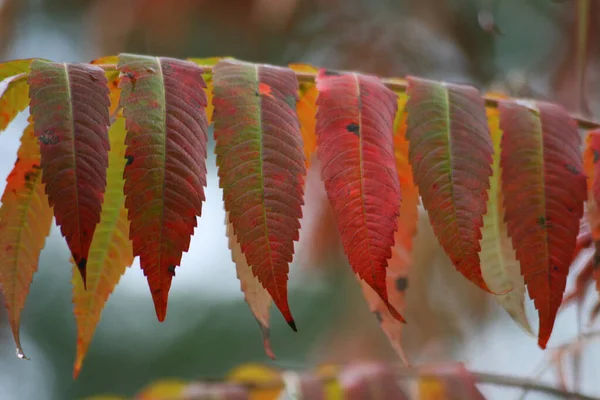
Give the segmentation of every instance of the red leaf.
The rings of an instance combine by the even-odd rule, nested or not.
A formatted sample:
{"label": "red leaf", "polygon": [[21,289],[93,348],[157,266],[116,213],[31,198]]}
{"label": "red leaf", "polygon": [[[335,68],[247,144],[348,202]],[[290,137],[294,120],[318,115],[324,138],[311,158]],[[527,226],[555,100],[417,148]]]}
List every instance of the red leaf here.
{"label": "red leaf", "polygon": [[206,166],[207,122],[205,112],[206,103],[205,84],[202,77],[203,71],[193,63],[174,59],[127,55],[120,55],[118,68],[121,72],[121,104],[126,122],[127,135],[125,140],[127,147],[125,155],[127,162],[124,173],[125,182],[124,191],[126,198],[125,204],[131,224],[130,233],[134,254],[140,256],[140,264],[147,277],[159,322],[166,318],[168,295],[175,269],[181,262],[182,252],[187,251],[204,199],[204,187],[206,183]]}
{"label": "red leaf", "polygon": [[408,122],[409,157],[413,170],[414,179],[421,195],[424,208],[428,211],[435,235],[459,272],[484,290],[490,291],[482,277],[479,255],[483,216],[486,212],[493,151],[483,100],[478,91],[471,87],[447,84],[408,77]]}
{"label": "red leaf", "polygon": [[545,348],[552,331],[557,311],[561,304],[567,276],[574,251],[586,194],[586,184],[580,148],[581,142],[575,123],[563,108],[546,103],[537,103],[537,111],[511,101],[502,101],[499,106],[500,126],[503,131],[501,160],[502,176],[502,187],[504,194],[505,219],[529,294],[539,314],[539,347]]}
{"label": "red leaf", "polygon": [[218,172],[225,205],[236,236],[254,275],[268,291],[289,325],[295,330],[295,324],[289,308],[287,294],[288,264],[292,261],[294,250],[294,241],[298,240],[303,201],[303,183],[306,172],[299,122],[295,111],[298,85],[295,74],[289,69],[234,61],[222,60],[214,68],[214,121]]}
{"label": "red leaf", "polygon": [[321,69],[316,79],[319,92],[317,100],[317,156],[321,165],[321,173],[329,200],[334,211],[344,250],[355,273],[376,291],[396,319],[404,320],[389,302],[386,284],[386,269],[393,245],[401,201],[400,187],[397,175],[392,138],[394,117],[397,109],[396,96],[375,77],[352,73],[342,75]]}
{"label": "red leaf", "polygon": [[34,132],[40,145],[41,156],[42,178],[50,204],[54,209],[54,214],[85,283],[86,267],[90,245],[99,220],[105,187],[109,145],[108,134],[110,101],[106,78],[100,68],[83,64],[60,64],[34,60],[31,64],[31,69],[28,80],[30,86],[29,95],[31,99],[30,108],[34,123]]}

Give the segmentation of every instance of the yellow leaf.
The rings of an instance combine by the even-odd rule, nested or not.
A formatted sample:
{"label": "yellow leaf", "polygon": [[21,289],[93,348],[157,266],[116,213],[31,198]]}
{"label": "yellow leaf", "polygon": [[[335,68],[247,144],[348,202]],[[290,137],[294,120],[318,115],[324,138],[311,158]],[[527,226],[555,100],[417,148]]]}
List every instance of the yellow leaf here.
{"label": "yellow leaf", "polygon": [[188,385],[188,383],[184,381],[176,379],[167,379],[165,380],[157,381],[148,386],[135,396],[135,400],[170,400],[179,399]]}
{"label": "yellow leaf", "polygon": [[258,389],[251,389],[249,400],[277,400],[283,389],[283,382],[280,373],[274,369],[258,364],[254,364],[248,363],[235,368],[229,372],[227,380],[231,382],[248,385],[255,385],[263,383],[281,382],[276,388]]}
{"label": "yellow leaf", "polygon": [[241,285],[241,289],[244,294],[245,300],[249,306],[259,325],[263,339],[263,343],[266,354],[274,360],[275,356],[270,346],[270,341],[269,337],[270,329],[270,307],[272,303],[272,298],[268,292],[253,273],[251,268],[248,264],[245,256],[242,251],[233,229],[233,225],[229,221],[229,213],[226,213],[226,223],[227,227],[226,232],[229,241],[229,245],[232,255],[232,259],[236,266],[236,272]]}
{"label": "yellow leaf", "polygon": [[110,143],[109,162],[107,173],[107,183],[100,221],[97,227],[91,244],[87,266],[87,291],[84,287],[76,264],[73,269],[73,296],[74,310],[77,326],[77,352],[73,375],[77,376],[94,334],[95,329],[100,319],[102,310],[107,300],[126,268],[132,264],[133,260],[132,245],[129,239],[129,222],[124,204],[125,198],[123,191],[124,182],[123,173],[126,161],[125,156],[125,122],[124,118],[118,118],[109,130]]}

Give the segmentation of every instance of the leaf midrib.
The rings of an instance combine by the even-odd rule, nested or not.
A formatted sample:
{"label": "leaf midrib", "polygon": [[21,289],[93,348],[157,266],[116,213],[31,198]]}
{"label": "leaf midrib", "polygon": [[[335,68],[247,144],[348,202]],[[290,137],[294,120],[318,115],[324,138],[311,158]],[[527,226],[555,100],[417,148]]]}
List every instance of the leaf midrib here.
{"label": "leaf midrib", "polygon": [[258,64],[253,66],[255,73],[255,89],[259,96],[257,96],[258,122],[258,130],[259,154],[260,176],[260,180],[262,199],[263,223],[264,227],[267,250],[271,275],[273,282],[273,286],[277,295],[278,300],[281,301],[281,296],[275,275],[271,248],[270,244],[265,201],[265,192],[263,150],[264,145],[263,138],[262,109],[262,98],[259,91],[260,89],[260,79],[259,68]]}

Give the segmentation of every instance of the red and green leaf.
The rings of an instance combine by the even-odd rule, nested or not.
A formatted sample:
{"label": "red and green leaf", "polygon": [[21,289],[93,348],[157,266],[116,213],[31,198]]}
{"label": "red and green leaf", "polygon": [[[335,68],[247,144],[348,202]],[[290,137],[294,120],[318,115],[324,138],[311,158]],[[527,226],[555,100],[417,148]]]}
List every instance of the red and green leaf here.
{"label": "red and green leaf", "polygon": [[229,220],[229,216],[227,213],[226,218],[226,230],[229,248],[232,254],[232,260],[236,266],[236,273],[241,285],[241,289],[244,294],[244,298],[256,319],[262,334],[264,347],[266,354],[272,359],[276,359],[270,345],[270,309],[272,302],[271,294],[262,286],[257,277],[253,275],[252,270],[248,264],[245,256],[242,252],[238,241],[233,231],[233,227]]}
{"label": "red and green leaf", "polygon": [[54,209],[54,214],[81,274],[85,286],[87,261],[90,246],[96,226],[99,221],[106,181],[106,172],[109,146],[108,135],[110,101],[104,73],[100,68],[84,64],[61,64],[34,60],[31,64],[31,70],[28,78],[31,115],[34,121],[34,131],[40,146],[41,156],[42,178],[50,204]]}
{"label": "red and green leaf", "polygon": [[515,256],[515,251],[509,238],[504,220],[504,208],[502,204],[500,157],[502,133],[499,126],[499,117],[497,109],[488,109],[488,120],[494,151],[492,167],[493,174],[490,181],[490,189],[488,195],[487,211],[483,218],[483,223],[480,255],[482,275],[487,285],[494,293],[502,293],[495,296],[496,301],[503,307],[515,322],[525,330],[528,334],[533,335],[524,307],[525,293],[525,287],[521,273],[520,265]]}
{"label": "red and green leaf", "polygon": [[32,124],[25,129],[22,137],[17,160],[13,169],[7,179],[7,184],[1,200],[2,204],[0,211],[0,283],[10,324],[17,347],[17,353],[21,359],[25,357],[21,346],[19,334],[20,316],[26,300],[33,277],[38,267],[39,256],[52,225],[53,215],[46,196],[40,166],[40,152]]}
{"label": "red and green leaf", "polygon": [[29,105],[29,101],[27,79],[24,74],[28,72],[32,59],[17,60],[11,61],[6,63],[0,64],[0,132],[4,131],[17,114],[25,109]]}
{"label": "red and green leaf", "polygon": [[268,291],[289,325],[295,330],[295,324],[288,305],[287,288],[289,265],[293,258],[294,242],[298,240],[303,201],[303,184],[306,170],[299,124],[296,114],[297,91],[298,85],[294,71],[284,68],[222,60],[214,68],[214,121],[218,172],[225,205],[235,234],[254,275]]}
{"label": "red and green leaf", "polygon": [[386,279],[386,268],[391,254],[401,202],[400,187],[396,170],[393,142],[393,123],[397,107],[396,96],[375,77],[353,73],[345,74],[321,70],[316,78],[318,91],[316,121],[317,143],[317,156],[321,165],[321,174],[329,200],[333,209],[345,252],[355,273],[376,291],[396,319],[404,320],[389,302]]}
{"label": "red and green leaf", "polygon": [[537,103],[533,108],[511,101],[502,101],[499,106],[500,126],[503,132],[501,157],[502,179],[506,223],[529,293],[539,314],[539,347],[545,348],[552,331],[557,311],[561,304],[567,276],[574,252],[584,202],[586,198],[586,184],[580,148],[581,142],[575,123],[563,108],[546,103]]}
{"label": "red and green leaf", "polygon": [[414,179],[421,194],[424,208],[428,211],[435,235],[459,272],[482,289],[489,291],[481,273],[479,256],[481,233],[488,195],[493,150],[488,128],[484,103],[478,91],[471,87],[440,83],[409,76],[407,93],[410,97],[407,104],[408,118],[409,161],[413,168]]}
{"label": "red and green leaf", "polygon": [[77,327],[77,351],[73,377],[77,377],[99,321],[105,304],[127,267],[133,263],[132,245],[129,236],[129,223],[125,206],[125,202],[123,173],[126,161],[125,156],[125,122],[123,118],[118,118],[109,130],[110,142],[110,147],[107,175],[107,185],[100,220],[91,244],[87,266],[87,291],[78,275],[77,268],[73,268],[73,295],[74,311]]}
{"label": "red and green leaf", "polygon": [[140,264],[147,277],[159,322],[166,318],[168,294],[176,268],[181,262],[182,252],[187,251],[205,197],[206,171],[207,122],[205,112],[206,102],[205,85],[202,75],[203,71],[193,63],[172,59],[130,55],[120,55],[118,68],[121,72],[121,103],[127,128],[124,179],[125,205],[131,222],[130,231],[134,255],[140,257]]}

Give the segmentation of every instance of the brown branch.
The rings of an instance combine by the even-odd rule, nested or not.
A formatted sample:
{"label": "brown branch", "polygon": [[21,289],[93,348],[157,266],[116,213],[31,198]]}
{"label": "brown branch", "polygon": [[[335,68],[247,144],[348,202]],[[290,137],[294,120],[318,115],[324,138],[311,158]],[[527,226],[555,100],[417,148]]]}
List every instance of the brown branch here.
{"label": "brown branch", "polygon": [[[383,78],[381,79],[385,86],[397,92],[405,92],[407,88],[407,82],[401,79],[395,78]],[[572,115],[572,117],[578,124],[579,128],[587,130],[600,128],[600,122],[588,119],[578,116]],[[299,82],[313,83],[315,82],[316,74],[303,72],[295,72]],[[494,108],[498,108],[498,99],[491,96],[483,95],[486,107]],[[97,66],[107,71],[114,71],[116,67],[114,64],[98,64]],[[201,66],[205,73],[212,73],[212,66],[205,66]],[[339,71],[343,73],[347,71]]]}

